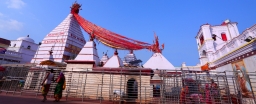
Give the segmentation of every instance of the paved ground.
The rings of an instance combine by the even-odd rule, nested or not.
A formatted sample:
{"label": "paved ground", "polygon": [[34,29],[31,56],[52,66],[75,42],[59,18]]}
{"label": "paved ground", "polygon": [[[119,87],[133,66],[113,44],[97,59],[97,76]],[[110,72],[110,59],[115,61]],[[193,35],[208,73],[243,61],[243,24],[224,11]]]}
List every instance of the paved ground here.
{"label": "paved ground", "polygon": [[[98,100],[84,100],[84,102],[81,101],[81,99],[70,99],[69,97],[68,101],[65,101],[65,99],[61,99],[63,100],[59,102],[53,102],[54,100],[53,98],[49,98],[48,96],[47,101],[43,102],[42,101],[42,96],[40,96],[36,98],[35,96],[27,95],[17,95],[7,94],[7,95],[3,93],[0,93],[0,104],[59,104],[57,103],[61,104],[119,104],[119,100],[118,102],[102,101],[102,103]],[[128,102],[124,103],[124,102],[120,104],[137,104],[135,103],[126,103]]]}
{"label": "paved ground", "polygon": [[[42,101],[42,97],[41,96],[36,98],[35,96],[26,96],[28,95],[24,96],[17,95],[7,94],[8,95],[4,94],[0,94],[0,104],[59,104],[57,103],[64,104],[98,104],[101,102],[97,101],[84,101],[86,102],[78,101],[74,101],[68,100],[70,101],[65,101],[65,99],[61,99],[63,100],[59,102],[52,102],[55,100],[52,98],[48,98],[47,101],[43,102],[40,101]],[[106,104],[106,102],[103,102],[103,104]]]}

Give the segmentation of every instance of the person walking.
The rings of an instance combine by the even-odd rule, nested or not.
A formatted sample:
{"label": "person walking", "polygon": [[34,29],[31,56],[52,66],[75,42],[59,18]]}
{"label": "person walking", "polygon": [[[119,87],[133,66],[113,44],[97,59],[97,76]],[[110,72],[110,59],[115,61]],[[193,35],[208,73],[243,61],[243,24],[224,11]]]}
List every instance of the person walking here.
{"label": "person walking", "polygon": [[59,74],[57,81],[56,79],[57,84],[55,88],[54,94],[55,102],[59,102],[59,101],[62,97],[62,91],[65,90],[66,84],[65,77],[63,73],[64,72],[60,72],[60,76]]}
{"label": "person walking", "polygon": [[41,83],[42,87],[42,94],[44,98],[42,101],[43,102],[44,102],[48,99],[46,97],[49,91],[50,87],[52,81],[54,81],[54,77],[53,70],[52,68],[49,73],[48,71],[47,74],[44,80],[43,81],[42,85]]}

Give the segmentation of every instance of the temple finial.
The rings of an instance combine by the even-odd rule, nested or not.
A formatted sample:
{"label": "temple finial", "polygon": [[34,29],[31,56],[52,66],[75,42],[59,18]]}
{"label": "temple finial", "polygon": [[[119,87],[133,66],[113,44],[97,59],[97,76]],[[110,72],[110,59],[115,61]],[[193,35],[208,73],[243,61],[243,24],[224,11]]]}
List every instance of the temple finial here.
{"label": "temple finial", "polygon": [[114,55],[118,55],[117,49],[115,49]]}

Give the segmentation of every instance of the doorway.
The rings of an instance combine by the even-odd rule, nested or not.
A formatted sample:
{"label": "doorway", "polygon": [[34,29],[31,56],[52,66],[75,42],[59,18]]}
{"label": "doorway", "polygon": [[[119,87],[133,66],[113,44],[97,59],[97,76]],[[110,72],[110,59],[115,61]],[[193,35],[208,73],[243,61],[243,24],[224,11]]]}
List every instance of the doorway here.
{"label": "doorway", "polygon": [[136,80],[132,78],[128,80],[127,83],[127,98],[132,99],[137,99],[138,97],[138,84]]}

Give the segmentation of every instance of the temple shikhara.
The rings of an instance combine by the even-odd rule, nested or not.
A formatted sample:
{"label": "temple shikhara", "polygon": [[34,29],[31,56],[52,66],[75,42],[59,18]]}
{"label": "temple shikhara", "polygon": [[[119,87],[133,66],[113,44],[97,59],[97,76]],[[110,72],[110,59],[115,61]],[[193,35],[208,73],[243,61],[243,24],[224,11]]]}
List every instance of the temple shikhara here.
{"label": "temple shikhara", "polygon": [[[13,96],[17,93],[24,96],[27,93],[38,95],[42,88],[41,84],[46,75],[49,70],[53,69],[56,78],[60,72],[64,73],[66,87],[63,91],[63,96],[67,99],[78,99],[85,102],[110,103],[130,103],[134,104],[138,103],[151,104],[256,104],[255,90],[256,82],[255,78],[256,72],[255,68],[256,60],[256,44],[255,40],[256,34],[256,24],[240,33],[237,28],[238,23],[227,20],[218,25],[205,24],[201,25],[195,38],[198,50],[200,64],[193,66],[187,66],[184,61],[180,67],[176,67],[164,56],[163,51],[168,44],[160,44],[159,38],[156,34],[152,37],[153,43],[149,43],[129,38],[96,25],[82,17],[79,13],[82,5],[76,2],[72,4],[70,12],[64,20],[55,28],[49,32],[38,45],[29,36],[25,37],[21,37],[16,40],[9,40],[0,38],[0,92],[12,92]],[[142,61],[133,51],[139,51],[144,49],[154,53],[142,65]],[[115,50],[114,53],[103,52],[102,58],[99,55],[97,45],[98,42],[110,48]],[[123,58],[118,52],[125,49],[130,52]],[[51,89],[55,88],[57,82],[52,82]],[[51,96],[54,92],[50,90],[49,95]],[[86,31],[84,35],[82,31]]]}

